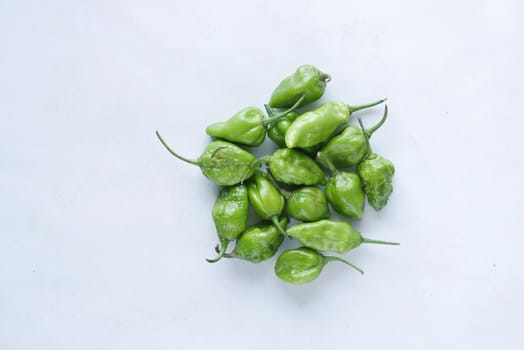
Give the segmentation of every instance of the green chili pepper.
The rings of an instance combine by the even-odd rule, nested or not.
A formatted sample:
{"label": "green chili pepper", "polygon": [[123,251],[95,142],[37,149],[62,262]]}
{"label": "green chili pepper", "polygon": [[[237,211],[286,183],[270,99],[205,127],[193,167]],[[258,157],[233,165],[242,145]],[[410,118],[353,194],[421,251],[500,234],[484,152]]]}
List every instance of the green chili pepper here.
{"label": "green chili pepper", "polygon": [[259,146],[265,140],[267,127],[285,117],[295,109],[301,103],[304,98],[300,98],[289,110],[271,116],[267,119],[261,109],[254,107],[248,107],[238,112],[229,119],[223,122],[219,122],[209,125],[206,129],[206,133],[214,137],[248,146]]}
{"label": "green chili pepper", "polygon": [[168,146],[157,131],[156,135],[167,150],[173,155],[181,160],[199,167],[204,175],[211,181],[221,186],[229,186],[237,184],[246,179],[250,178],[253,172],[252,164],[256,161],[256,157],[247,151],[231,143],[223,141],[213,141],[206,147],[202,155],[197,159],[190,159],[179,155]]}
{"label": "green chili pepper", "polygon": [[279,224],[279,217],[284,209],[285,199],[279,191],[264,172],[257,170],[250,180],[247,187],[249,202],[259,217],[264,220],[271,220],[283,235],[285,235],[285,231]]}
{"label": "green chili pepper", "polygon": [[283,148],[277,150],[271,155],[262,157],[253,162],[252,169],[258,167],[262,162],[267,164],[272,176],[278,181],[290,185],[306,185],[325,184],[324,172],[316,163],[312,158],[300,151]]}
{"label": "green chili pepper", "polygon": [[240,184],[230,187],[222,187],[220,190],[212,210],[212,215],[220,242],[220,250],[218,256],[213,259],[206,259],[208,262],[213,263],[219,261],[224,255],[227,249],[229,242],[237,239],[240,234],[245,231],[247,224],[249,207],[248,198],[248,191],[245,185]]}
{"label": "green chili pepper", "polygon": [[[284,237],[280,232],[275,225],[269,224],[261,223],[250,227],[239,236],[234,250],[230,253],[224,255],[224,257],[231,258],[237,258],[254,263],[259,263],[272,257],[275,255],[284,239]],[[287,218],[281,218],[278,225],[285,228],[288,222]]]}
{"label": "green chili pepper", "polygon": [[320,251],[330,251],[342,254],[357,247],[363,243],[387,244],[392,245],[398,245],[398,243],[374,240],[363,237],[358,231],[354,230],[350,224],[342,221],[325,220],[321,220],[316,222],[298,224],[291,227],[286,231],[288,236],[292,237],[305,246]]}
{"label": "green chili pepper", "polygon": [[320,188],[307,186],[299,188],[292,191],[288,191],[281,189],[280,190],[287,200],[287,214],[296,219],[305,222],[314,222],[322,219],[326,219],[330,217],[328,202],[324,193]]}
{"label": "green chili pepper", "polygon": [[[391,161],[379,155],[372,152],[369,142],[366,137],[367,147],[368,149],[367,156],[358,166],[357,170],[359,175],[362,180],[364,192],[366,193],[368,199],[368,203],[376,210],[378,211],[385,207],[389,198],[393,191],[392,179],[395,172],[395,167]],[[358,120],[362,129],[365,129],[360,118]]]}
{"label": "green chili pepper", "polygon": [[312,249],[305,247],[299,247],[301,248],[292,249],[284,251],[278,258],[274,269],[277,276],[284,281],[293,284],[301,284],[310,282],[317,278],[326,264],[332,261],[337,261],[351,266],[362,274],[364,273],[362,270],[348,261],[338,257],[332,256],[325,256]]}
{"label": "green chili pepper", "polygon": [[316,109],[305,113],[299,116],[291,125],[288,129],[285,136],[285,141],[288,148],[303,148],[317,145],[329,139],[332,133],[339,127],[347,123],[352,113],[356,111],[374,106],[384,102],[384,99],[367,104],[356,106],[350,106],[342,102],[329,102],[325,103]]}
{"label": "green chili pepper", "polygon": [[329,75],[322,72],[314,66],[308,65],[302,65],[291,75],[282,80],[272,94],[268,105],[274,108],[287,108],[293,105],[303,96],[305,97],[302,103],[303,106],[319,99],[323,94],[325,90],[326,84],[331,79]]}
{"label": "green chili pepper", "polygon": [[367,155],[367,148],[366,137],[369,139],[373,133],[383,125],[387,117],[387,106],[386,106],[382,119],[374,126],[363,133],[359,126],[348,126],[339,134],[330,139],[328,143],[321,148],[316,157],[317,162],[329,169],[329,162],[337,169],[347,168],[358,165],[362,159]]}
{"label": "green chili pepper", "polygon": [[358,175],[352,172],[336,171],[328,180],[325,189],[327,198],[329,202],[337,212],[348,217],[359,220],[363,218],[363,214],[365,199],[365,195],[362,189],[360,179]]}

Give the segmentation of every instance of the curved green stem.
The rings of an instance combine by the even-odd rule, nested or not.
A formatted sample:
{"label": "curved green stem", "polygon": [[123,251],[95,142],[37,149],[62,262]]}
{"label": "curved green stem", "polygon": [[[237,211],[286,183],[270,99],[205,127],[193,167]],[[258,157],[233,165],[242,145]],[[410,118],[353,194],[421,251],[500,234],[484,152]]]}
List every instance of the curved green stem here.
{"label": "curved green stem", "polygon": [[372,127],[368,129],[365,129],[364,133],[368,139],[371,138],[372,134],[383,125],[387,118],[388,113],[388,109],[387,105],[385,105],[384,112],[382,117],[380,121]]}
{"label": "curved green stem", "polygon": [[227,240],[221,239],[220,242],[220,249],[217,256],[213,259],[207,259],[206,257],[206,261],[210,263],[215,263],[219,261],[225,255],[229,241]]}
{"label": "curved green stem", "polygon": [[160,135],[158,131],[156,131],[156,135],[165,148],[173,155],[177,158],[183,161],[200,167],[201,163],[197,160],[187,158],[180,155],[170,148]]}
{"label": "curved green stem", "polygon": [[287,233],[286,232],[282,227],[280,224],[278,216],[273,216],[271,219],[271,220],[273,224],[281,234],[282,234],[286,237],[288,237]]}
{"label": "curved green stem", "polygon": [[348,106],[350,113],[350,114],[357,111],[375,106],[384,102],[388,99],[386,98],[366,104],[359,105],[355,106],[352,106],[348,105]]}
{"label": "curved green stem", "polygon": [[265,107],[266,112],[270,118],[274,116],[274,112],[272,108],[267,104],[264,104],[264,109]]}
{"label": "curved green stem", "polygon": [[249,173],[253,172],[256,168],[260,166],[261,163],[267,163],[269,160],[270,162],[271,156],[269,155],[265,156],[264,156],[253,161],[249,167],[242,176],[240,182],[242,185],[244,181]]}
{"label": "curved green stem", "polygon": [[364,271],[355,265],[348,261],[344,259],[334,256],[324,256],[326,264],[332,261],[336,261],[341,262],[352,267],[356,270],[362,274],[364,274]]}
{"label": "curved green stem", "polygon": [[338,170],[329,158],[325,157],[323,153],[319,151],[316,157],[319,162],[323,165],[327,166],[328,170],[333,174],[334,174],[339,171]]}
{"label": "curved green stem", "polygon": [[286,200],[288,200],[291,195],[291,192],[284,189],[279,186],[279,185],[270,171],[269,170],[267,174],[274,187],[279,191],[281,195],[285,197]]}
{"label": "curved green stem", "polygon": [[305,98],[305,94],[304,93],[294,105],[287,110],[284,111],[270,117],[264,120],[263,123],[264,127],[265,127],[270,124],[279,120],[284,117],[291,112],[292,112],[297,108],[298,108]]}
{"label": "curved green stem", "polygon": [[378,240],[369,239],[361,236],[361,243],[381,244],[388,245],[401,245],[399,244],[401,243]]}
{"label": "curved green stem", "polygon": [[360,126],[364,136],[367,148],[367,152],[366,157],[368,157],[372,155],[373,153],[369,142],[369,138],[366,133],[363,123],[360,117],[358,117],[358,122]]}

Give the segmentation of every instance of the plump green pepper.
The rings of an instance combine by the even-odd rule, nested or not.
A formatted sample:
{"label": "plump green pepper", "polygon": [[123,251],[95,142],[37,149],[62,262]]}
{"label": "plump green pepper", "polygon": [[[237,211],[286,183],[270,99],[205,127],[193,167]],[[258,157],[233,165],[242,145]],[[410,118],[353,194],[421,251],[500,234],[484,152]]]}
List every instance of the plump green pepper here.
{"label": "plump green pepper", "polygon": [[342,221],[324,220],[311,223],[304,223],[295,225],[286,230],[287,235],[293,238],[305,246],[320,251],[330,251],[342,254],[357,247],[363,243],[387,244],[392,245],[398,245],[398,243],[374,240],[363,237],[359,232],[352,228],[350,224]]}
{"label": "plump green pepper", "polygon": [[275,123],[284,118],[290,113],[294,111],[303,99],[302,98],[287,110],[279,113],[270,115],[270,118],[266,118],[262,110],[256,107],[248,107],[238,112],[229,119],[225,121],[212,124],[206,128],[206,133],[210,136],[252,147],[262,144],[266,136],[266,130],[271,124]]}
{"label": "plump green pepper", "polygon": [[[368,202],[374,209],[378,211],[385,207],[393,191],[392,181],[395,171],[395,167],[391,161],[379,155],[372,152],[368,142],[367,141],[368,155],[358,166],[357,171],[362,180],[364,192],[367,194]],[[359,122],[362,129],[364,128],[362,122],[359,117]]]}
{"label": "plump green pepper", "polygon": [[247,185],[249,202],[259,217],[264,220],[271,220],[275,226],[279,229],[281,233],[285,235],[285,231],[280,227],[278,218],[281,214],[284,208],[285,203],[285,199],[278,189],[274,185],[269,178],[267,174],[257,169]]}
{"label": "plump green pepper", "polygon": [[302,65],[291,75],[282,80],[273,92],[268,105],[273,108],[287,108],[293,105],[304,95],[304,99],[300,105],[306,105],[319,99],[323,94],[325,90],[326,84],[331,79],[329,75],[322,72],[314,66],[308,65]]}
{"label": "plump green pepper", "polygon": [[336,171],[327,181],[325,189],[327,198],[329,202],[337,212],[348,217],[359,220],[362,219],[364,210],[365,196],[364,191],[362,190],[360,178],[356,173],[341,171]]}
{"label": "plump green pepper", "polygon": [[290,191],[281,190],[286,198],[287,200],[287,214],[296,219],[305,222],[314,222],[322,219],[326,219],[330,217],[328,202],[324,193],[320,188],[307,186],[296,189],[290,192]]}
{"label": "plump green pepper", "polygon": [[362,270],[348,261],[338,257],[330,256],[326,256],[312,249],[305,247],[299,247],[301,248],[292,249],[284,251],[278,258],[274,269],[277,276],[284,281],[293,284],[303,284],[312,281],[318,277],[326,264],[332,261],[336,261],[344,263],[352,267],[363,274]]}
{"label": "plump green pepper", "polygon": [[247,187],[243,184],[239,184],[234,186],[221,188],[218,195],[212,210],[212,216],[220,243],[220,250],[218,256],[213,259],[206,259],[208,262],[213,263],[219,261],[224,255],[227,249],[229,242],[237,239],[240,234],[246,230],[249,210],[248,193]]}
{"label": "plump green pepper", "polygon": [[356,111],[374,106],[384,102],[384,100],[380,100],[375,102],[363,105],[355,106],[350,106],[342,102],[338,102],[334,101],[325,103],[316,109],[305,113],[299,116],[291,125],[288,129],[285,136],[285,140],[287,148],[305,148],[317,145],[327,140],[337,128],[347,123],[352,113]]}
{"label": "plump green pepper", "polygon": [[324,172],[311,157],[300,151],[284,148],[276,150],[272,155],[262,157],[252,163],[252,168],[256,168],[262,162],[267,164],[272,176],[278,181],[290,185],[306,185],[325,184]]}
{"label": "plump green pepper", "polygon": [[[250,227],[239,236],[234,251],[224,255],[224,257],[233,258],[237,258],[254,263],[259,263],[272,257],[275,255],[285,237],[280,232],[275,225],[271,224],[262,223]],[[286,218],[279,219],[279,226],[285,228],[288,222]]]}
{"label": "plump green pepper", "polygon": [[348,168],[358,165],[362,159],[367,155],[367,148],[366,137],[369,139],[373,133],[381,127],[387,118],[387,107],[386,105],[382,119],[374,126],[363,133],[360,127],[354,126],[352,125],[348,126],[339,134],[330,139],[328,143],[321,148],[316,157],[317,162],[328,168],[332,165],[338,169]]}
{"label": "plump green pepper", "polygon": [[202,155],[197,159],[189,159],[177,154],[164,142],[157,130],[156,135],[167,150],[174,156],[183,161],[199,167],[204,175],[211,181],[221,186],[231,186],[239,183],[251,177],[253,170],[252,164],[256,161],[256,157],[247,151],[231,143],[223,141],[213,141],[206,147]]}

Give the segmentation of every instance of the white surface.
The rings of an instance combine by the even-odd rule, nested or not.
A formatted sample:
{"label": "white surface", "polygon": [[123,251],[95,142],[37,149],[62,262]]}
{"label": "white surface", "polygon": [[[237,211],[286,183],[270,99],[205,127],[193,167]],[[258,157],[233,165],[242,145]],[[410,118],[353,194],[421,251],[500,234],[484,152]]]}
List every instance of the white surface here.
{"label": "white surface", "polygon": [[[522,326],[524,321],[523,226],[524,118],[520,107],[524,93],[524,5],[522,1],[266,1],[19,1],[0,2],[0,349],[292,349],[493,349],[523,349]],[[367,271],[363,277],[341,264],[329,264],[315,284],[288,286],[273,276],[273,261],[257,265],[228,260],[215,265],[206,264],[216,240],[210,214],[216,188],[202,177],[198,169],[172,159],[153,136],[157,127],[173,147],[186,156],[197,156],[208,141],[203,127],[251,104],[262,106],[279,80],[304,62],[314,64],[333,75],[325,99],[342,99],[356,104],[387,96],[391,112],[388,122],[373,140],[374,149],[396,163],[395,191],[387,208],[379,214],[369,210],[359,227],[367,236],[400,241],[401,247],[364,246],[346,256]],[[380,110],[374,110],[367,119],[379,118]]]}

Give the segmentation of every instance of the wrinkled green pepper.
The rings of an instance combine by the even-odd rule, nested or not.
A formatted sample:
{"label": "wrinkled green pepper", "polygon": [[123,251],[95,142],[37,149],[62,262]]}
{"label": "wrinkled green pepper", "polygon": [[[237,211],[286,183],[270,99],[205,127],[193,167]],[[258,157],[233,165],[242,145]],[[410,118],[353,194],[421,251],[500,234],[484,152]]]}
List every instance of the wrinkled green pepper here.
{"label": "wrinkled green pepper", "polygon": [[380,100],[368,104],[356,106],[350,106],[342,102],[338,102],[334,101],[325,103],[316,109],[305,113],[299,116],[291,125],[288,129],[285,136],[285,140],[287,148],[304,148],[317,145],[329,139],[329,138],[337,128],[347,123],[352,113],[356,111],[374,106],[384,102],[384,100]]}
{"label": "wrinkled green pepper", "polygon": [[330,217],[328,202],[324,193],[320,188],[307,186],[296,189],[292,191],[288,191],[281,189],[280,190],[287,199],[287,205],[286,209],[288,215],[298,220],[305,222],[314,222],[322,219],[326,219]]}
{"label": "wrinkled green pepper", "polygon": [[190,164],[198,166],[204,175],[211,181],[221,186],[231,186],[239,183],[251,177],[253,170],[252,164],[256,161],[256,157],[247,151],[231,143],[223,141],[213,141],[206,147],[202,155],[197,159],[189,159],[177,154],[164,142],[157,130],[156,135],[167,150],[173,155],[179,159]]}
{"label": "wrinkled green pepper", "polygon": [[306,185],[325,184],[324,172],[311,157],[300,151],[283,148],[277,150],[271,155],[262,157],[253,162],[252,168],[258,167],[262,162],[267,164],[272,176],[278,181],[290,185]]}
{"label": "wrinkled green pepper", "polygon": [[315,101],[322,97],[326,87],[326,83],[330,81],[330,76],[322,72],[314,66],[308,65],[302,65],[291,75],[282,80],[273,92],[268,105],[273,108],[288,108],[293,105],[304,95],[304,99],[301,104],[303,106]]}
{"label": "wrinkled green pepper", "polygon": [[272,114],[269,118],[266,118],[262,110],[256,107],[248,107],[238,112],[229,119],[225,121],[212,124],[206,128],[206,133],[210,136],[252,147],[262,144],[266,136],[266,130],[271,124],[275,123],[284,118],[290,113],[294,111],[303,99],[303,97],[289,109],[276,114]]}
{"label": "wrinkled green pepper", "polygon": [[284,251],[278,258],[274,269],[277,276],[284,281],[293,284],[303,284],[315,280],[319,275],[327,263],[334,261],[342,262],[354,268],[362,274],[364,273],[361,269],[348,261],[338,257],[332,256],[326,256],[312,249],[305,247],[299,247],[301,248],[292,249]]}
{"label": "wrinkled green pepper", "polygon": [[363,243],[387,244],[392,245],[398,245],[398,243],[368,239],[364,237],[347,222],[328,220],[322,220],[312,223],[304,223],[295,225],[286,230],[287,235],[296,240],[305,246],[320,251],[330,251],[342,254],[357,247]]}
{"label": "wrinkled green pepper", "polygon": [[237,239],[240,234],[246,230],[249,210],[248,191],[245,185],[239,184],[234,186],[221,188],[218,195],[212,210],[212,216],[220,243],[220,250],[218,256],[213,259],[206,259],[208,262],[213,263],[219,261],[224,255],[227,249],[229,242]]}
{"label": "wrinkled green pepper", "polygon": [[259,217],[264,220],[271,220],[281,233],[285,235],[285,232],[279,224],[279,217],[284,209],[285,199],[269,178],[267,174],[257,169],[247,185],[249,202]]}
{"label": "wrinkled green pepper", "polygon": [[[362,180],[364,192],[366,193],[368,199],[368,203],[376,210],[378,211],[385,207],[393,191],[392,181],[395,171],[395,167],[391,161],[379,155],[372,152],[369,142],[367,142],[368,154],[366,158],[359,164],[357,170],[358,174]],[[358,119],[362,129],[365,129],[360,118]]]}
{"label": "wrinkled green pepper", "polygon": [[341,133],[331,138],[327,144],[322,147],[316,155],[316,159],[318,163],[328,168],[332,165],[338,169],[348,168],[358,165],[362,159],[366,156],[368,150],[367,148],[366,137],[369,139],[373,133],[383,125],[387,117],[387,107],[386,105],[383,116],[377,124],[363,133],[360,127],[351,125],[346,127]]}
{"label": "wrinkled green pepper", "polygon": [[[231,253],[225,254],[224,257],[231,258],[237,258],[254,263],[259,263],[272,257],[275,255],[284,239],[284,234],[283,236],[274,224],[261,223],[250,227],[240,235],[234,249]],[[285,228],[288,222],[287,218],[281,218],[278,225]]]}
{"label": "wrinkled green pepper", "polygon": [[328,201],[338,213],[358,220],[362,219],[363,215],[365,199],[364,191],[362,190],[360,178],[357,174],[351,172],[339,171],[335,171],[326,183],[325,190]]}

